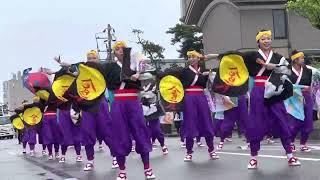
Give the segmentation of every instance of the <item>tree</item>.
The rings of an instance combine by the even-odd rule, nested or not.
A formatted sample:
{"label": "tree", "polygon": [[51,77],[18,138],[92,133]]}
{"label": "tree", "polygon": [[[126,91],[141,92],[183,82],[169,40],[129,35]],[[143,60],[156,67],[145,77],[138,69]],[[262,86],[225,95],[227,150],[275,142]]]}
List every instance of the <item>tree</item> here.
{"label": "tree", "polygon": [[133,33],[136,35],[138,41],[136,43],[142,46],[142,48],[144,55],[146,55],[152,62],[156,60],[163,59],[164,57],[163,53],[165,49],[166,48],[164,48],[158,44],[155,44],[155,43],[145,39],[141,38],[141,36],[144,32],[141,30],[137,29],[133,29],[132,32]]}
{"label": "tree", "polygon": [[290,10],[291,10],[308,19],[315,28],[320,29],[320,1],[318,0],[288,0],[287,5],[287,9]]}
{"label": "tree", "polygon": [[136,35],[138,41],[135,43],[142,46],[142,50],[145,56],[146,55],[151,61],[151,62],[156,68],[158,71],[160,68],[159,61],[164,58],[163,51],[164,53],[165,48],[164,48],[158,44],[155,44],[155,43],[145,39],[141,38],[141,36],[144,32],[142,30],[138,29],[133,29],[132,32],[135,36]]}
{"label": "tree", "polygon": [[180,48],[178,51],[180,53],[179,57],[182,58],[186,58],[187,56],[187,51],[191,50],[195,50],[199,52],[203,49],[203,45],[202,42],[203,36],[200,28],[196,26],[192,25],[187,25],[181,22],[177,24],[173,27],[169,28],[169,30],[165,32],[168,34],[172,34],[174,36],[171,40],[172,45],[174,45],[178,43],[181,43]]}

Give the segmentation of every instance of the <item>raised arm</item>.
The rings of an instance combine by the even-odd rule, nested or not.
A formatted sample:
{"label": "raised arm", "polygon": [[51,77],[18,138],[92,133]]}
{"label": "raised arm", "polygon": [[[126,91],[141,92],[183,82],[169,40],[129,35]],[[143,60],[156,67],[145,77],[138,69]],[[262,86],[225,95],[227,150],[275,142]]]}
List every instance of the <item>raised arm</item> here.
{"label": "raised arm", "polygon": [[208,60],[215,59],[220,55],[218,54],[206,54],[208,55],[204,55],[202,59],[204,60]]}
{"label": "raised arm", "polygon": [[60,59],[60,55],[59,57],[54,57],[54,59],[60,66],[65,67],[70,67],[71,65],[71,64],[64,62],[62,62],[61,57]]}

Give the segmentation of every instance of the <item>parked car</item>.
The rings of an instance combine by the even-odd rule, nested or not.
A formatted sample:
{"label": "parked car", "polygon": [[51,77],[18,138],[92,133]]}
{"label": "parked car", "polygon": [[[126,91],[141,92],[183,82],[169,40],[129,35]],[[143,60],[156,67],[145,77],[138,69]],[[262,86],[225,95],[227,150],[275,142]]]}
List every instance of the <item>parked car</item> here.
{"label": "parked car", "polygon": [[0,116],[0,139],[8,138],[13,139],[15,135],[15,131],[12,124],[10,120],[10,116],[4,115],[6,116]]}

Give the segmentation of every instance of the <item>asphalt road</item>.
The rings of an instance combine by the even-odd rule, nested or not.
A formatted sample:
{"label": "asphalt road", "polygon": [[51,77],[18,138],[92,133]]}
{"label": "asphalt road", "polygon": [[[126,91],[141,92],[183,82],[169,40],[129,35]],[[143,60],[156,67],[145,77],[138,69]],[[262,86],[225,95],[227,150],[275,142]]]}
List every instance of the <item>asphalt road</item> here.
{"label": "asphalt road", "polygon": [[[309,153],[296,153],[302,163],[302,167],[289,167],[283,150],[279,141],[272,145],[263,144],[262,149],[260,153],[258,170],[247,170],[247,164],[250,158],[249,151],[240,150],[239,146],[244,145],[244,141],[235,137],[231,143],[226,143],[224,149],[219,152],[220,160],[210,161],[206,147],[200,148],[194,147],[193,162],[187,163],[183,161],[185,150],[180,147],[178,138],[169,138],[165,141],[169,148],[169,156],[163,156],[159,147],[151,153],[151,164],[156,176],[158,180],[205,180],[210,179],[233,180],[320,180],[320,141],[314,141],[309,143],[314,149]],[[45,157],[41,156],[40,146],[37,146],[37,153],[35,158],[28,155],[22,155],[21,150],[21,145],[17,145],[16,140],[2,140],[0,143],[0,180],[46,180],[50,179],[59,180],[71,179],[96,180],[115,180],[117,175],[117,170],[111,169],[111,159],[109,151],[106,146],[102,152],[96,148],[95,163],[95,170],[92,172],[83,172],[84,163],[75,163],[75,153],[73,148],[69,148],[65,164],[59,164],[57,160],[50,161]],[[133,152],[127,160],[127,175],[129,180],[140,180],[144,179],[143,166],[139,155]],[[82,153],[85,159],[84,147]]]}

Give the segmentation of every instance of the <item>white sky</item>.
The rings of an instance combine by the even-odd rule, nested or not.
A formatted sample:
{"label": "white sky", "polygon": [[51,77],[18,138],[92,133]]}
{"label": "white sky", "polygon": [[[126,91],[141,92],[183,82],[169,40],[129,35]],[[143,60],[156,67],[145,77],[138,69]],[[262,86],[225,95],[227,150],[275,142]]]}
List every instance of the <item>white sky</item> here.
{"label": "white sky", "polygon": [[179,21],[180,15],[180,0],[72,0],[9,0],[1,2],[0,10],[0,50],[2,57],[0,61],[2,69],[0,72],[0,103],[2,100],[2,81],[12,78],[11,73],[30,67],[37,69],[41,66],[47,67],[53,69],[59,68],[51,58],[61,53],[63,59],[66,59],[71,62],[77,62],[83,60],[87,51],[96,48],[95,33],[104,30],[109,22],[116,30],[116,35],[119,40],[126,40],[128,44],[134,48],[134,51],[138,51],[140,47],[133,43],[135,37],[131,32],[132,28],[137,28],[142,29],[145,33],[143,38],[156,42],[166,48],[165,54],[166,58],[177,58],[178,54],[175,47],[170,44],[171,36],[164,33],[168,28],[173,26]]}

